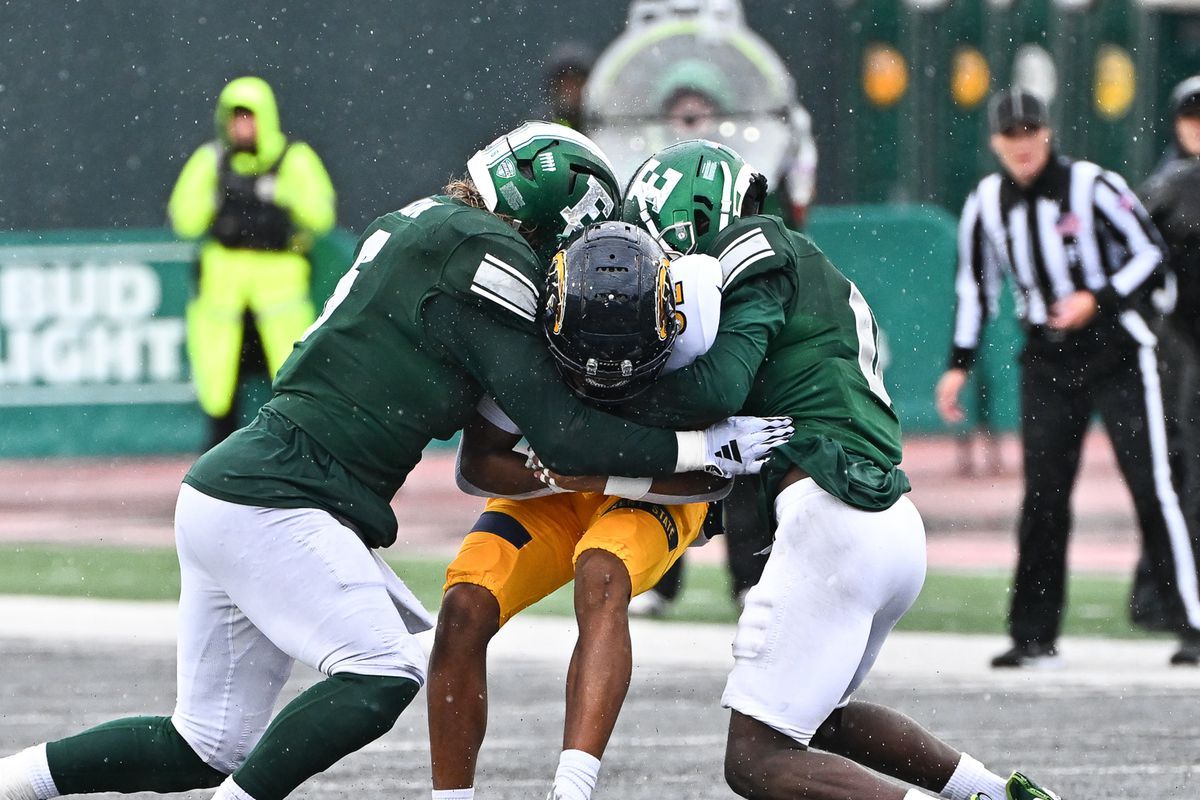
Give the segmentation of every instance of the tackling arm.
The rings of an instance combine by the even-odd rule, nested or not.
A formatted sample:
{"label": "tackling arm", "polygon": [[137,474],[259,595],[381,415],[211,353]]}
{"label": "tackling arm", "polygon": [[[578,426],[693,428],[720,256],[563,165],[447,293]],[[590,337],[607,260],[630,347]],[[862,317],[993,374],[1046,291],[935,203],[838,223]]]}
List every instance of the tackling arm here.
{"label": "tackling arm", "polygon": [[430,339],[438,342],[497,400],[546,463],[563,474],[629,474],[666,475],[676,471],[678,452],[676,432],[638,425],[587,407],[564,386],[545,347],[531,329],[524,330],[503,324],[484,311],[444,295],[428,300],[423,310],[424,322],[431,332]]}
{"label": "tackling arm", "polygon": [[514,449],[522,437],[521,432],[489,397],[480,403],[480,412],[463,430],[456,462],[456,481],[461,490],[474,496],[528,499],[565,491],[598,493],[671,505],[719,500],[729,493],[733,481],[704,472],[691,472],[652,479],[602,476],[565,476],[549,471],[534,455],[532,471],[529,456]]}
{"label": "tackling arm", "polygon": [[786,315],[785,288],[791,285],[785,275],[773,273],[737,284],[723,300],[721,322],[712,347],[689,366],[664,377],[628,404],[638,418],[657,423],[705,424],[738,413],[744,404],[771,340],[783,327]]}
{"label": "tackling arm", "polygon": [[566,491],[591,492],[666,505],[676,505],[700,502],[714,502],[722,499],[729,494],[733,484],[733,480],[702,472],[692,472],[652,479],[628,478],[605,476],[568,476],[560,475],[542,466],[535,460],[535,474],[540,481],[553,488]]}
{"label": "tackling arm", "polygon": [[513,450],[521,438],[521,434],[503,429],[479,414],[463,429],[456,461],[456,482],[462,492],[479,497],[503,497],[513,499],[526,499],[554,494],[554,489],[539,480],[527,466],[527,457]]}

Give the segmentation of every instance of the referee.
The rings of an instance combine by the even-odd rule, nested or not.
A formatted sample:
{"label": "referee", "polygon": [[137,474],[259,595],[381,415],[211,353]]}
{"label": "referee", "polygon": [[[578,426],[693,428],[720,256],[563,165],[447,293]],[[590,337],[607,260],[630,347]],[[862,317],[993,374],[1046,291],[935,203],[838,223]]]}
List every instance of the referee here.
{"label": "referee", "polygon": [[960,220],[955,329],[950,364],[936,387],[936,408],[947,423],[962,421],[964,414],[958,399],[975,355],[984,321],[993,314],[1004,273],[1009,275],[1027,338],[1021,356],[1021,411],[1025,489],[1018,533],[1019,555],[1008,622],[1013,647],[991,660],[994,667],[1054,666],[1059,660],[1056,648],[1065,596],[1067,540],[1071,524],[1070,495],[1078,469],[1083,437],[1094,411],[1103,419],[1134,502],[1146,552],[1172,628],[1182,637],[1171,664],[1200,663],[1200,604],[1196,552],[1171,479],[1153,333],[1147,323],[1150,290],[1163,284],[1161,241],[1143,209],[1122,178],[1091,163],[1055,155],[1044,102],[1026,90],[1012,89],[995,96],[989,108],[991,146],[1003,169],[983,179],[967,200]]}

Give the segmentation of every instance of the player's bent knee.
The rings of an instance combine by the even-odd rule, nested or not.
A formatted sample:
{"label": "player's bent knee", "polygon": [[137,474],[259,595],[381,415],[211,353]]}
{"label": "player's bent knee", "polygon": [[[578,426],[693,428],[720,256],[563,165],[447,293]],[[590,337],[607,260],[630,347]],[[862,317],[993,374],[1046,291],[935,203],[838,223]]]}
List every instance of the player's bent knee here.
{"label": "player's bent knee", "polygon": [[830,715],[818,728],[812,738],[810,743],[812,747],[831,752],[840,752],[839,747],[841,737],[845,707],[835,708]]}
{"label": "player's bent knee", "polygon": [[499,629],[499,621],[500,609],[498,599],[487,589],[476,584],[462,583],[450,587],[444,594],[438,613],[438,633],[440,638],[443,632],[459,637],[490,639]]}
{"label": "player's bent knee", "polygon": [[753,779],[755,768],[753,756],[750,751],[740,746],[735,747],[732,737],[727,746],[724,765],[724,776],[727,784],[732,791],[742,797],[750,797],[756,785]]}
{"label": "player's bent knee", "polygon": [[626,609],[630,599],[632,587],[629,571],[625,563],[613,553],[600,549],[590,549],[581,554],[576,561],[575,578],[575,603],[577,611],[590,610],[617,610]]}
{"label": "player's bent knee", "polygon": [[197,780],[196,788],[214,788],[242,765],[250,748],[243,745],[257,742],[263,730],[251,731],[246,739],[242,738],[246,731],[239,729],[232,735],[233,729],[220,727],[214,723],[181,716],[178,712],[169,719],[171,730],[179,741],[178,760],[182,763],[189,763],[194,756],[194,770]]}
{"label": "player's bent knee", "polygon": [[345,698],[339,707],[343,715],[353,718],[361,730],[365,730],[377,735],[381,735],[391,729],[399,717],[412,701],[420,689],[421,683],[408,677],[367,675],[348,673],[339,673],[330,679],[339,682]]}

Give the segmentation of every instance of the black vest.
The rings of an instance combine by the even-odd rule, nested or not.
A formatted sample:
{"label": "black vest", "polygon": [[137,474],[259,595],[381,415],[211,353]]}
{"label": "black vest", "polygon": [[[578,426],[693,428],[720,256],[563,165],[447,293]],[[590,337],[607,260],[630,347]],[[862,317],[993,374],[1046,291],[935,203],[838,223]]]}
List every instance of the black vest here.
{"label": "black vest", "polygon": [[273,202],[261,199],[256,189],[262,181],[275,181],[282,162],[287,153],[286,149],[265,173],[254,175],[241,175],[231,169],[232,151],[222,148],[218,169],[220,205],[210,231],[212,237],[226,247],[257,250],[278,251],[286,250],[295,229],[287,211]]}

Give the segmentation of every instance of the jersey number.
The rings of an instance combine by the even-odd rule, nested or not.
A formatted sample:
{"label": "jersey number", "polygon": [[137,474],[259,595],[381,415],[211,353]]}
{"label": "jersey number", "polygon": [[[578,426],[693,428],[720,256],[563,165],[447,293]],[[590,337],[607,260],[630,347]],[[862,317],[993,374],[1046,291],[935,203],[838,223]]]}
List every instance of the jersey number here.
{"label": "jersey number", "polygon": [[857,336],[859,347],[858,362],[872,392],[891,408],[892,402],[883,382],[876,333],[877,326],[871,311],[858,287],[851,282],[849,303],[855,318]]}
{"label": "jersey number", "polygon": [[685,313],[677,307],[684,305],[684,286],[683,282],[675,282],[674,287],[674,300],[676,307],[675,315],[677,322],[677,335],[681,335],[685,330],[687,326],[687,319]]}
{"label": "jersey number", "polygon": [[378,254],[391,236],[390,231],[378,230],[364,241],[358,256],[350,268],[341,278],[325,304],[321,314],[300,338],[300,342],[306,340],[315,330],[321,326],[345,299],[348,295],[354,282],[360,274],[359,267],[373,260]]}

